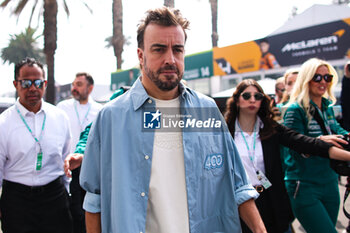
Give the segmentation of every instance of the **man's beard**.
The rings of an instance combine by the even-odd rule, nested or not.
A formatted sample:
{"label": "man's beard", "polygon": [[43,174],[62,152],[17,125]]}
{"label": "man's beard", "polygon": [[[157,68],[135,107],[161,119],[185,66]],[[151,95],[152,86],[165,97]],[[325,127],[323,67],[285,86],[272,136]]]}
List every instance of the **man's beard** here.
{"label": "man's beard", "polygon": [[[147,65],[146,58],[144,60],[144,69],[146,74],[150,79],[160,90],[164,91],[168,91],[172,90],[179,85],[181,79],[183,75],[175,65],[166,65],[155,72],[151,71],[148,67]],[[177,78],[173,76],[176,76],[174,75],[164,75],[166,79],[166,81],[162,81],[159,76],[164,71],[171,71],[169,70],[173,71],[177,74]]]}
{"label": "man's beard", "polygon": [[73,90],[72,93],[74,99],[78,101],[83,101],[87,99],[88,97],[88,95],[84,95],[75,90]]}

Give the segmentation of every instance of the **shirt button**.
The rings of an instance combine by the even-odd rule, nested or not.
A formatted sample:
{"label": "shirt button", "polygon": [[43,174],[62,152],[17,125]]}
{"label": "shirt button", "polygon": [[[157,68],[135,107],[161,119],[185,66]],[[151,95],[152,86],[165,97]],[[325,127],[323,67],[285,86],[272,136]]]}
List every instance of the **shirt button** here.
{"label": "shirt button", "polygon": [[150,100],[149,98],[148,103],[150,103],[151,105],[152,101],[151,98]]}
{"label": "shirt button", "polygon": [[145,158],[146,161],[147,159],[148,161],[149,157],[147,154],[144,158]]}
{"label": "shirt button", "polygon": [[145,192],[141,192],[141,196],[144,197],[145,196]]}

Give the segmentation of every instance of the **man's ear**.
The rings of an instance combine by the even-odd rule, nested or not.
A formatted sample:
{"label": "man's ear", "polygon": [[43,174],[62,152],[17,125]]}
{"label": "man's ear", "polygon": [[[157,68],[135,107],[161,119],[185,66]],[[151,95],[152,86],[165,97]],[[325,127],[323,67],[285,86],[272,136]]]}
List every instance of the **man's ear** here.
{"label": "man's ear", "polygon": [[15,79],[13,82],[14,87],[17,89],[17,81]]}
{"label": "man's ear", "polygon": [[92,92],[94,85],[89,85],[88,90],[89,94]]}
{"label": "man's ear", "polygon": [[140,48],[138,48],[137,51],[137,53],[140,65],[142,66],[144,61],[143,56],[144,53],[142,49]]}

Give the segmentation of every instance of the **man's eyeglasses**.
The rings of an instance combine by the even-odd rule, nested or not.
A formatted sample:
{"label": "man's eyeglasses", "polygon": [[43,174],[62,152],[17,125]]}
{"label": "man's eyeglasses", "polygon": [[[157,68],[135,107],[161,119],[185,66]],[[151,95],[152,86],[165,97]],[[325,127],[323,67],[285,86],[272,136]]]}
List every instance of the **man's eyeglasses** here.
{"label": "man's eyeglasses", "polygon": [[[265,96],[261,93],[259,92],[255,92],[253,96],[254,96],[255,100],[259,101],[263,99],[264,97]],[[249,100],[252,96],[251,92],[245,92],[240,95],[242,96],[244,100]]]}
{"label": "man's eyeglasses", "polygon": [[312,81],[317,82],[321,82],[322,78],[327,82],[330,83],[328,82],[332,82],[333,77],[334,76],[330,74],[326,74],[322,76],[321,74],[315,74],[313,78],[312,77]]}
{"label": "man's eyeglasses", "polygon": [[44,80],[39,79],[33,80],[29,80],[26,79],[22,80],[17,80],[21,85],[21,87],[25,89],[29,88],[34,84],[35,87],[38,88],[43,88],[43,86],[46,81]]}

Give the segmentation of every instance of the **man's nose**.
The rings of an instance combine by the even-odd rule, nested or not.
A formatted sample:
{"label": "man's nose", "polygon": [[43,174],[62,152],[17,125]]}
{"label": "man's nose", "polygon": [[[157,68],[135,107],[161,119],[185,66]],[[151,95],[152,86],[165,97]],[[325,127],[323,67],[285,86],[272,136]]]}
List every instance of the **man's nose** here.
{"label": "man's nose", "polygon": [[175,63],[175,59],[173,51],[170,49],[169,48],[165,55],[165,63],[167,64],[171,64],[171,65]]}
{"label": "man's nose", "polygon": [[29,88],[30,91],[36,91],[38,89],[33,82],[32,84]]}

